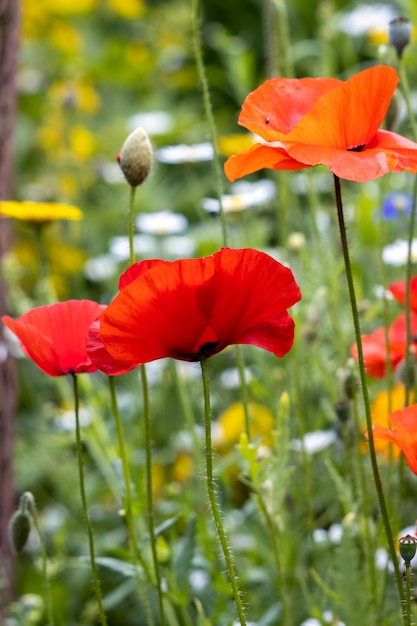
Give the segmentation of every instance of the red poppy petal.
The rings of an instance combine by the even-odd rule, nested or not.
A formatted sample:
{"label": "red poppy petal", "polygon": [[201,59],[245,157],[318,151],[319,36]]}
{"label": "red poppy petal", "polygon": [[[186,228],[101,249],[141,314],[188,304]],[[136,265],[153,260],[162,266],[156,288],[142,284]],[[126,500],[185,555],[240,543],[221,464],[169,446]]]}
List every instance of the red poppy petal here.
{"label": "red poppy petal", "polygon": [[105,307],[89,300],[72,300],[35,308],[22,315],[17,321],[6,316],[2,318],[5,325],[16,334],[26,355],[33,360],[40,369],[52,376],[56,376],[74,373],[92,372],[96,370],[87,354],[85,345],[88,328],[92,322],[100,316]]}
{"label": "red poppy petal", "polygon": [[[406,298],[406,281],[399,281],[391,284],[388,289],[399,303],[404,306]],[[410,286],[410,309],[417,313],[417,276],[411,277]]]}
{"label": "red poppy petal", "polygon": [[[362,336],[362,347],[363,351],[365,368],[368,375],[375,378],[381,378],[385,376],[386,367],[387,353],[385,342],[385,332],[383,328],[375,330],[372,334]],[[358,353],[357,346],[355,343],[351,348],[350,353],[357,363],[358,360]]]}
{"label": "red poppy petal", "polygon": [[158,259],[148,259],[133,264],[125,270],[125,271],[120,277],[118,286],[119,290],[123,289],[125,286],[134,280],[139,276],[150,269],[156,265],[170,262]]}
{"label": "red poppy petal", "polygon": [[239,124],[269,141],[276,141],[280,139],[280,135],[288,133],[309,110],[313,104],[325,92],[341,84],[339,80],[331,78],[306,78],[298,79],[276,78],[268,80],[255,90],[249,94],[244,103],[238,120]]}
{"label": "red poppy petal", "polygon": [[[255,335],[259,327],[260,336],[265,331],[265,324],[273,326],[280,323],[279,316],[300,299],[300,292],[290,269],[280,264],[267,254],[250,249],[236,250],[225,249],[214,255],[216,265],[214,295],[210,312],[210,325],[222,344],[239,343],[242,336]],[[200,305],[203,310],[208,310],[210,305],[208,292],[206,302],[200,301]]]}
{"label": "red poppy petal", "polygon": [[394,429],[387,429],[375,424],[373,430],[374,437],[389,440],[396,444],[402,451],[407,463],[412,471],[417,475],[417,405],[413,405],[391,413],[389,417]]}
{"label": "red poppy petal", "polygon": [[237,179],[265,168],[283,170],[296,170],[303,169],[309,166],[296,160],[288,155],[284,149],[259,143],[231,157],[225,162],[224,167],[225,173],[228,179],[232,182]]}
{"label": "red poppy petal", "polygon": [[394,171],[398,162],[396,156],[388,152],[376,149],[370,150],[366,149],[361,152],[357,152],[325,147],[299,143],[295,144],[285,142],[285,147],[292,157],[296,159],[312,165],[326,164],[335,175],[341,178],[361,183],[368,182],[384,175],[389,172]]}
{"label": "red poppy petal", "polygon": [[389,417],[390,420],[394,428],[399,429],[404,429],[413,432],[417,433],[417,404],[402,408],[392,412]]}
{"label": "red poppy petal", "polygon": [[294,322],[288,313],[285,312],[272,321],[259,324],[255,328],[250,329],[241,335],[235,338],[235,344],[251,344],[269,351],[282,358],[292,347],[294,339]]}
{"label": "red poppy petal", "polygon": [[406,170],[417,171],[417,143],[390,131],[379,130],[368,144],[366,152],[371,149],[382,150],[396,160],[395,166],[390,171],[398,172]]}
{"label": "red poppy petal", "polygon": [[[385,116],[393,94],[398,83],[398,75],[394,68],[386,66],[375,66],[353,76],[344,83],[322,95],[295,127],[286,137],[286,141],[308,145],[341,150],[348,150],[368,144],[375,135]],[[297,157],[291,151],[291,155]]]}
{"label": "red poppy petal", "polygon": [[108,307],[101,320],[100,336],[107,351],[117,360],[143,363],[165,357],[181,358],[180,352],[185,360],[191,360],[197,342],[206,326],[206,320],[199,310],[196,299],[196,290],[199,285],[209,279],[213,272],[212,257],[208,257],[205,263],[202,259],[179,260],[162,266],[158,265],[143,274],[125,287]]}
{"label": "red poppy petal", "polygon": [[128,372],[135,368],[139,364],[130,362],[123,361],[121,362],[114,359],[105,348],[99,334],[100,328],[100,320],[95,320],[89,329],[86,342],[87,352],[94,366],[109,376],[114,376],[123,374]]}
{"label": "red poppy petal", "polygon": [[46,337],[37,327],[29,324],[24,324],[7,316],[3,316],[2,321],[6,327],[14,333],[19,340],[20,345],[25,355],[32,360],[45,373],[51,376],[59,376],[63,375],[58,356],[54,348],[54,345],[50,338]]}

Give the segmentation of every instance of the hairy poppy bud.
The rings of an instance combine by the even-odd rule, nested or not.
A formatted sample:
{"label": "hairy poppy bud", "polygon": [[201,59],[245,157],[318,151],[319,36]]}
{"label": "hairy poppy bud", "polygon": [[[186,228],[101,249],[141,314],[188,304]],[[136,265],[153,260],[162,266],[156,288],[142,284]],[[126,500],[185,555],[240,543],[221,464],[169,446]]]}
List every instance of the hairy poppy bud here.
{"label": "hairy poppy bud", "polygon": [[401,17],[393,20],[389,23],[389,42],[396,50],[398,58],[401,59],[403,52],[404,48],[409,44],[411,38],[412,26],[410,21],[407,18]]}
{"label": "hairy poppy bud", "polygon": [[408,566],[414,557],[416,553],[417,547],[417,538],[412,536],[408,534],[408,535],[404,536],[399,539],[399,546],[400,554],[403,559]]}
{"label": "hairy poppy bud", "polygon": [[151,142],[147,133],[142,127],[138,127],[133,132],[129,134],[117,156],[117,160],[124,175],[128,183],[133,187],[135,187],[143,183],[148,176],[152,168],[153,162],[153,150]]}

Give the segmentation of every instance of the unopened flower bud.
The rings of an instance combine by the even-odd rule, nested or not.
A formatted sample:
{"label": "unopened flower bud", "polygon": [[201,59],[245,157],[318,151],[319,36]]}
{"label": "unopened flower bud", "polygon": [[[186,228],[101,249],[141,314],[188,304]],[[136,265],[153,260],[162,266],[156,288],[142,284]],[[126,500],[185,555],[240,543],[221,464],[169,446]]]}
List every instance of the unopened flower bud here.
{"label": "unopened flower bud", "polygon": [[334,408],[336,416],[340,422],[345,423],[349,421],[351,416],[350,405],[347,400],[342,400],[334,404]]}
{"label": "unopened flower bud", "polygon": [[117,160],[124,175],[128,183],[133,187],[135,187],[143,183],[148,176],[153,166],[153,148],[147,132],[142,127],[138,127],[133,132],[129,134],[117,156]]}
{"label": "unopened flower bud", "polygon": [[13,515],[9,524],[9,534],[10,542],[14,550],[17,554],[21,552],[26,544],[31,530],[31,517],[26,510],[18,509]]}
{"label": "unopened flower bud", "polygon": [[358,387],[358,383],[356,375],[353,371],[347,371],[343,380],[343,389],[345,396],[348,400],[353,400],[356,395]]}
{"label": "unopened flower bud", "polygon": [[390,44],[394,47],[397,53],[398,58],[401,59],[403,52],[404,48],[409,44],[411,38],[412,28],[411,22],[407,18],[401,17],[393,20],[389,23],[389,40]]}
{"label": "unopened flower bud", "polygon": [[399,539],[399,548],[401,557],[405,561],[406,565],[409,565],[411,561],[414,557],[416,553],[417,547],[417,538],[409,534]]}

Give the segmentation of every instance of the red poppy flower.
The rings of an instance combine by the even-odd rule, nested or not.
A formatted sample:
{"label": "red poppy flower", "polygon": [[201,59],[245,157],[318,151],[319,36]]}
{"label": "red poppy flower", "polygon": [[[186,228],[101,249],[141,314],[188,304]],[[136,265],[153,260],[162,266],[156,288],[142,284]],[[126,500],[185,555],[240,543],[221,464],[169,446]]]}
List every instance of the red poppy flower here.
{"label": "red poppy flower", "polygon": [[[388,351],[386,344],[386,333],[383,327],[379,328],[369,335],[362,335],[362,343],[366,373],[372,377],[379,378],[385,377],[386,372],[387,357],[393,371],[406,356],[406,321],[405,314],[401,313],[393,322],[388,329]],[[417,337],[417,315],[411,314],[411,328],[412,336]],[[351,355],[357,362],[358,358],[358,353],[356,344],[351,347]],[[414,340],[411,346],[414,352],[416,352],[417,344]]]}
{"label": "red poppy flower", "polygon": [[[404,306],[406,298],[406,281],[399,281],[391,284],[388,289],[399,303]],[[410,281],[410,309],[417,313],[417,276],[413,276]]]}
{"label": "red poppy flower", "polygon": [[[143,273],[140,263],[129,269],[131,282],[125,285],[100,319],[99,339],[105,349],[99,356],[89,349],[91,357],[99,369],[106,367],[106,352],[113,360],[131,363],[131,369],[140,364],[166,357],[189,361],[196,361],[216,354],[231,344],[243,343],[256,345],[283,357],[293,346],[294,324],[286,310],[300,299],[300,293],[291,271],[266,254],[252,249],[223,249],[211,256],[197,259],[188,259],[171,262],[157,262]],[[132,271],[137,272],[137,278],[133,277]]]}
{"label": "red poppy flower", "polygon": [[[87,334],[87,350],[90,357],[94,363],[100,364],[99,369],[109,376],[114,376],[121,375],[128,372],[132,369],[132,365],[131,361],[117,360],[112,357],[106,349],[100,337],[100,320],[96,319],[90,327]],[[170,262],[157,259],[153,260],[146,260],[135,263],[128,268],[121,276],[119,280],[119,290],[121,290],[132,281],[152,267],[156,265]]]}
{"label": "red poppy flower", "polygon": [[397,445],[402,451],[409,466],[412,471],[417,475],[417,403],[390,413],[389,419],[394,429],[384,428],[377,424],[373,426],[373,433],[375,438],[385,439],[390,441]]}
{"label": "red poppy flower", "polygon": [[257,143],[251,148],[229,158],[225,165],[226,174],[230,181],[266,167],[273,169],[299,169],[321,164],[327,165],[337,177],[360,182],[367,182],[390,172],[417,169],[417,144],[397,134],[379,129],[388,109],[393,94],[398,83],[397,70],[387,66],[376,66],[356,74],[345,82],[328,79],[278,79],[269,80],[249,95],[244,104],[238,122],[245,127],[261,136],[267,143]]}
{"label": "red poppy flower", "polygon": [[102,313],[106,307],[89,300],[72,300],[35,308],[22,315],[17,321],[7,316],[2,317],[3,324],[12,331],[18,338],[24,352],[42,371],[51,376],[59,376],[69,374],[89,373],[97,370],[87,353],[86,346],[86,338],[89,327]]}

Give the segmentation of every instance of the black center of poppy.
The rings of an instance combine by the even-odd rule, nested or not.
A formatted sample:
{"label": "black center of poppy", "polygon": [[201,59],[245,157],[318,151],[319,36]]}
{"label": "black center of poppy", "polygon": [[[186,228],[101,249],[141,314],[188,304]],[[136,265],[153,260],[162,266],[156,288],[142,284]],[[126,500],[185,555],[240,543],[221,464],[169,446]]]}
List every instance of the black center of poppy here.
{"label": "black center of poppy", "polygon": [[365,148],[365,144],[363,144],[350,148],[348,148],[348,151],[359,152],[360,152]]}
{"label": "black center of poppy", "polygon": [[218,341],[215,341],[211,342],[207,342],[201,346],[200,347],[198,353],[196,353],[192,356],[192,360],[195,361],[200,361],[207,358],[211,356],[216,349],[218,347],[219,343]]}

